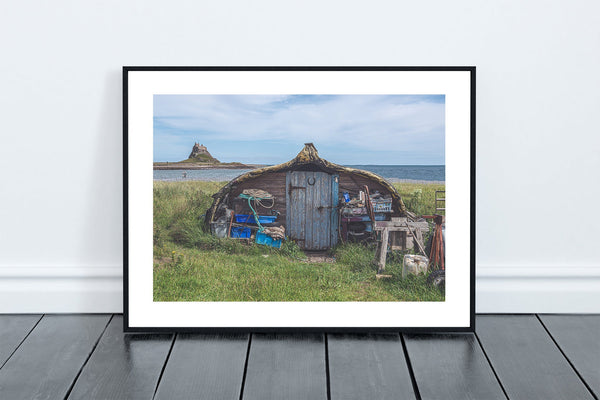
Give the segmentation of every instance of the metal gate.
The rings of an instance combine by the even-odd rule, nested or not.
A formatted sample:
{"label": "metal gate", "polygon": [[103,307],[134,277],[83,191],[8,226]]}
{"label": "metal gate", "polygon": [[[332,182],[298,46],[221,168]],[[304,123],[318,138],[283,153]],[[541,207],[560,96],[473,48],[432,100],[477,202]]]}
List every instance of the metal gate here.
{"label": "metal gate", "polygon": [[338,236],[338,215],[337,211],[338,195],[338,176],[323,172],[303,171],[289,171],[286,176],[286,226],[288,236],[297,242],[301,248],[308,250],[325,250],[336,244]]}

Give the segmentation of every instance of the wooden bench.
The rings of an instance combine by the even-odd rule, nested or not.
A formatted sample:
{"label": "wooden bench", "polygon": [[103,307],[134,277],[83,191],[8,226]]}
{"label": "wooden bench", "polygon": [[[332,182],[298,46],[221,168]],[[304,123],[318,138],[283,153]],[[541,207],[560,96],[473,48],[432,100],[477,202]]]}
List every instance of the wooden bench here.
{"label": "wooden bench", "polygon": [[374,232],[381,232],[381,239],[378,243],[376,258],[378,265],[377,277],[379,278],[390,277],[384,274],[386,262],[388,245],[391,232],[405,232],[407,236],[412,235],[414,241],[417,245],[420,251],[426,256],[423,241],[422,230],[428,231],[429,227],[428,223],[425,221],[417,221],[419,222],[409,221],[404,217],[396,217],[389,221],[379,221],[374,223]]}

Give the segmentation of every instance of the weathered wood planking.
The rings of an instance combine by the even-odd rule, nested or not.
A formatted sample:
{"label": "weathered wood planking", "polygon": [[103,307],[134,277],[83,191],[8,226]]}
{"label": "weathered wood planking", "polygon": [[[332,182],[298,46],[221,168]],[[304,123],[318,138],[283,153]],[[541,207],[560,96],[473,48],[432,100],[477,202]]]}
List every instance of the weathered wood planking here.
{"label": "weathered wood planking", "polygon": [[287,192],[287,204],[289,204],[292,209],[287,215],[286,224],[286,231],[290,238],[299,242],[300,247],[304,247],[304,243],[306,238],[306,223],[305,225],[307,209],[303,206],[309,201],[307,191],[303,182],[300,182],[299,176],[295,174],[287,173],[286,184],[289,188]]}
{"label": "weathered wood planking", "polygon": [[284,399],[288,400],[327,399],[327,389],[324,336],[320,334],[253,334],[249,356],[243,395],[243,400],[277,400]]}
{"label": "weathered wood planking", "polygon": [[381,230],[385,228],[397,229],[399,231],[403,230],[407,231],[419,229],[426,232],[429,230],[429,224],[425,221],[407,221],[407,218],[396,218],[399,220],[387,221],[377,221],[375,225],[375,230]]}
{"label": "weathered wood planking", "polygon": [[382,194],[387,194],[390,192],[377,182],[361,176],[357,175],[352,175],[348,173],[340,173],[339,178],[340,190],[349,192],[357,196],[359,191],[363,190],[363,186],[367,185],[371,194],[378,190]]}
{"label": "weathered wood planking", "polygon": [[[396,201],[393,205],[394,213],[399,214],[403,208],[400,196],[391,184],[375,174],[330,163],[320,158],[316,149],[312,143],[306,143],[302,151],[293,159],[285,163],[274,166],[265,170],[254,171],[236,178],[222,188],[210,209],[208,222],[214,222],[215,218],[220,218],[225,210],[220,206],[224,200],[230,208],[234,202],[236,203],[234,199],[244,187],[250,187],[268,189],[270,184],[271,191],[281,190],[282,177],[279,173],[300,172],[310,172],[325,173],[340,176],[342,181],[341,190],[347,190],[356,196],[365,184],[370,187],[373,192],[378,191],[383,194],[391,194]],[[235,207],[236,211],[244,208],[238,202]],[[284,189],[289,197],[288,185],[284,185]],[[339,198],[339,192],[335,191],[336,195]]]}
{"label": "weathered wood planking", "polygon": [[384,229],[381,236],[381,241],[378,245],[376,255],[378,259],[378,270],[377,274],[382,274],[385,270],[388,247],[389,231],[386,229]]}
{"label": "weathered wood planking", "polygon": [[[389,190],[376,181],[357,175],[352,175],[348,173],[339,173],[339,187],[341,192],[347,191],[356,197],[366,184],[369,188],[370,195],[377,191],[383,195],[391,194]],[[394,201],[392,208],[393,212],[391,216],[395,216],[399,215],[400,205]]]}
{"label": "weathered wood planking", "polygon": [[[259,215],[271,215],[271,210],[278,210],[280,214],[276,222],[285,223],[286,217],[286,172],[278,172],[262,176],[250,181],[244,182],[237,187],[231,194],[232,199],[236,197],[246,189],[260,189],[268,192],[275,197],[274,206],[270,209],[260,207],[256,208]],[[249,214],[251,211],[246,200],[237,201],[236,213],[243,214]],[[267,205],[271,204],[270,199],[263,202]]]}
{"label": "weathered wood planking", "polygon": [[178,334],[155,397],[158,400],[185,400],[189,399],[224,400],[239,400],[247,354],[249,334],[224,334],[214,335],[192,334]]}
{"label": "weathered wood planking", "polygon": [[328,334],[328,347],[331,400],[396,399],[416,399],[401,341],[398,334],[391,333],[389,334]]}
{"label": "weathered wood planking", "polygon": [[[260,189],[265,190],[275,197],[275,201],[273,209],[279,211],[280,215],[277,222],[286,222],[287,207],[288,187],[286,184],[286,172],[276,172],[270,173],[240,184],[232,191],[230,199],[233,199],[246,189]],[[339,174],[339,192],[348,191],[357,196],[359,191],[362,190],[364,185],[368,185],[372,192],[376,190],[384,195],[390,192],[378,183],[363,177],[346,173]],[[245,201],[241,202],[237,202],[236,212],[246,214],[252,212]],[[270,214],[270,209],[259,207],[257,211],[259,214],[264,213]],[[271,204],[267,200],[266,204]]]}
{"label": "weathered wood planking", "polygon": [[407,352],[422,400],[437,399],[483,399],[490,400],[506,398],[477,340],[473,334],[404,334]]}
{"label": "weathered wood planking", "polygon": [[123,316],[114,316],[93,353],[74,386],[68,400],[105,399],[151,400],[153,396],[171,345],[173,335],[167,334],[123,334]]}
{"label": "weathered wood planking", "polygon": [[40,315],[0,315],[0,367],[2,367],[24,339],[38,322],[42,316]]}
{"label": "weathered wood planking", "polygon": [[311,196],[311,202],[305,205],[308,213],[306,222],[307,226],[307,233],[310,232],[305,243],[307,248],[315,250],[324,250],[331,247],[331,218],[330,214],[332,210],[332,183],[333,175],[321,172],[305,172],[308,181],[314,180],[314,185],[308,184],[307,189]]}
{"label": "weathered wood planking", "polygon": [[337,236],[338,215],[336,210],[337,200],[337,176],[322,172],[306,171],[292,171],[287,174],[286,183],[288,187],[287,201],[289,214],[286,223],[289,236],[299,242],[300,247],[309,250],[326,250],[337,243]]}
{"label": "weathered wood planking", "polygon": [[51,400],[64,398],[93,349],[110,319],[110,315],[45,315],[19,348],[0,371],[0,399],[20,400],[45,399]]}
{"label": "weathered wood planking", "polygon": [[563,352],[587,384],[590,390],[594,393],[597,398],[600,398],[600,315],[538,315],[543,323]]}
{"label": "weathered wood planking", "polygon": [[476,326],[476,331],[485,352],[490,360],[491,364],[510,399],[543,400],[550,399],[563,400],[582,399],[592,399],[592,396],[561,353],[536,317],[531,315],[491,315],[477,317]]}

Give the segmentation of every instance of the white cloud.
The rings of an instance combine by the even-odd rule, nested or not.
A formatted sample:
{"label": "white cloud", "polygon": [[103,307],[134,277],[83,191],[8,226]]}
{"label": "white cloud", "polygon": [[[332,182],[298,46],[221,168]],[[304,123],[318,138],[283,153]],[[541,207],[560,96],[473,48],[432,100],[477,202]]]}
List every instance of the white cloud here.
{"label": "white cloud", "polygon": [[187,132],[202,132],[204,140],[253,141],[269,139],[275,141],[302,143],[312,141],[328,145],[336,145],[358,148],[373,152],[384,150],[420,151],[437,154],[437,158],[444,159],[445,106],[443,102],[433,100],[427,96],[378,96],[368,95],[346,96],[252,96],[162,95],[155,97],[155,117],[162,127],[176,134]]}

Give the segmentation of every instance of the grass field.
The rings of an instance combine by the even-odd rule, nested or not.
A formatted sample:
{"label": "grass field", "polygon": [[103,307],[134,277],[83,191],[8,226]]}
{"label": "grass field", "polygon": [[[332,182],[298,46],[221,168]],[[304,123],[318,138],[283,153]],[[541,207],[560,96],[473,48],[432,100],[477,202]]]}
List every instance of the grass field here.
{"label": "grass field", "polygon": [[[181,181],[177,182],[154,181],[154,301],[444,301],[444,294],[440,290],[427,286],[423,275],[400,279],[402,254],[395,252],[387,259],[386,272],[392,275],[391,279],[376,280],[375,247],[356,244],[342,244],[331,250],[336,262],[309,263],[302,252],[292,241],[286,241],[280,250],[255,244],[245,244],[232,239],[220,239],[203,230],[202,216],[212,203],[212,197],[226,182]],[[419,214],[433,214],[435,190],[443,190],[445,185],[408,183],[395,184],[408,208]]]}

